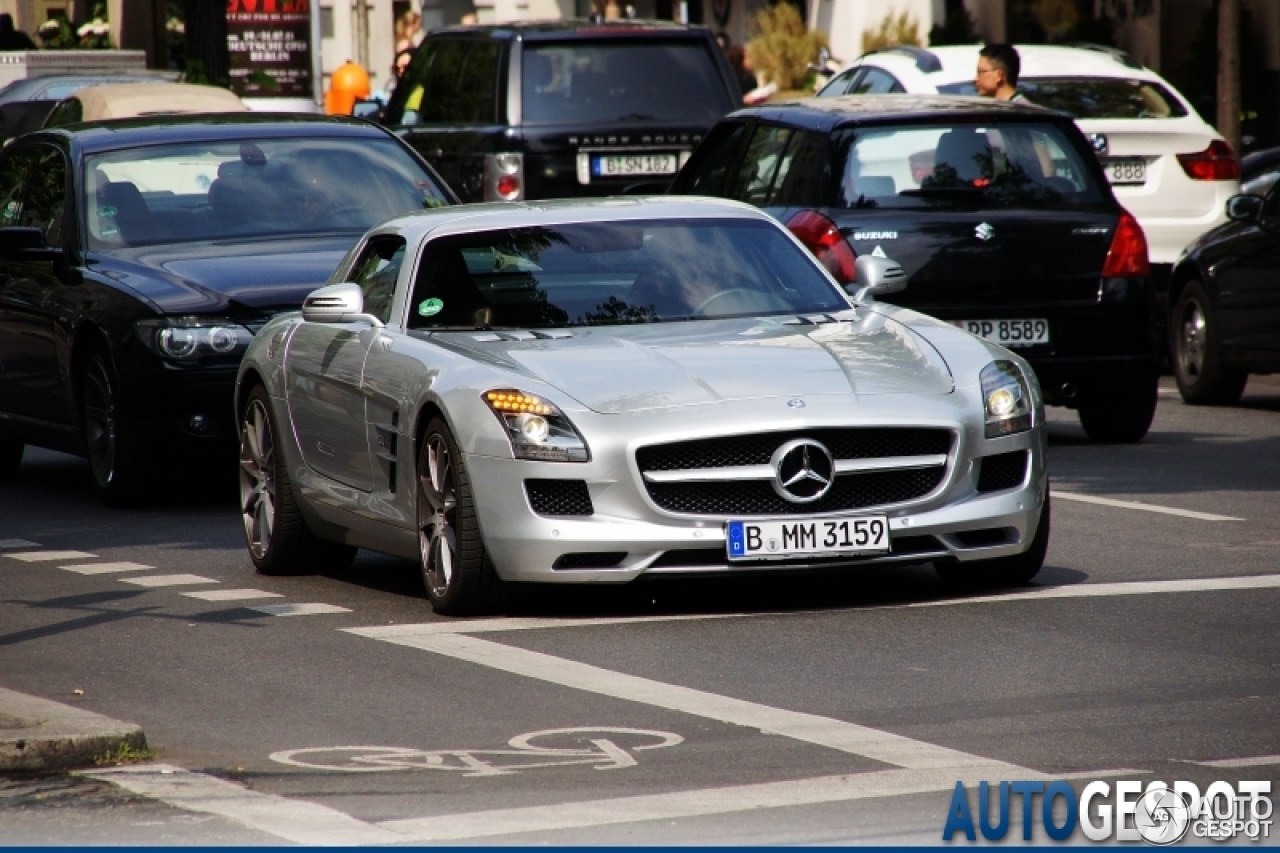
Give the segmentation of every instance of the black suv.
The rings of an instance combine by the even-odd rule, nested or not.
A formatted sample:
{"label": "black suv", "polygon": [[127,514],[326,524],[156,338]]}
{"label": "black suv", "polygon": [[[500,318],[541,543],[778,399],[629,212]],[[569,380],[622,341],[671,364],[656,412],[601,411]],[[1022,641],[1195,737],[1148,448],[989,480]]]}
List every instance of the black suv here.
{"label": "black suv", "polygon": [[717,120],[742,103],[739,86],[709,30],[659,22],[563,22],[451,28],[432,33],[421,45],[381,118],[425,156],[464,201],[512,200],[662,192],[696,145]]}
{"label": "black suv", "polygon": [[1147,246],[1140,225],[1117,202],[1090,147],[1069,116],[1034,107],[969,98],[908,95],[822,98],[741,110],[727,117],[709,134],[673,183],[673,193],[728,197],[759,206],[786,224],[843,284],[855,286],[854,259],[861,254],[887,255],[903,264],[911,285],[893,299],[1018,351],[1034,366],[1048,403],[1076,408],[1085,431],[1096,441],[1139,441],[1149,429],[1158,396]]}

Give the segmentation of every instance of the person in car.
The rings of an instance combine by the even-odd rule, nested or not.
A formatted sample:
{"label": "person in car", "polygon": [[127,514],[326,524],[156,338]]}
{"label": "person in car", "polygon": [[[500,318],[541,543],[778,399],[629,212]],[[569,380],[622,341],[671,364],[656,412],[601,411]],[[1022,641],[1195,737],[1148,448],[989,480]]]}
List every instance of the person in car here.
{"label": "person in car", "polygon": [[975,85],[978,95],[1004,101],[1031,103],[1016,87],[1020,71],[1020,58],[1018,52],[1012,45],[999,43],[985,45],[980,52],[976,68]]}

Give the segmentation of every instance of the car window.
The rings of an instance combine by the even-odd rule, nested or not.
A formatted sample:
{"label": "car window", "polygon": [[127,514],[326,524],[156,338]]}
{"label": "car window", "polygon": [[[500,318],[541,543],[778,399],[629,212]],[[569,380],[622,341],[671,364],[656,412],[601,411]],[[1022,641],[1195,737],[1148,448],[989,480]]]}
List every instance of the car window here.
{"label": "car window", "polygon": [[774,181],[774,188],[767,205],[774,207],[817,207],[823,204],[824,173],[828,152],[827,135],[822,133],[802,131],[797,131],[788,146]]}
{"label": "car window", "polygon": [[709,45],[702,40],[663,41],[657,40],[596,42],[580,40],[570,42],[525,44],[522,63],[522,107],[525,124],[691,122],[710,124],[733,108]]}
{"label": "car window", "polygon": [[78,98],[68,98],[57,105],[50,114],[45,123],[45,127],[54,127],[72,124],[80,122],[83,116],[83,106]]}
{"label": "car window", "polygon": [[442,40],[425,43],[406,72],[389,106],[388,117],[392,124],[492,124],[498,120],[496,108],[501,45],[488,39]]}
{"label": "car window", "polygon": [[[758,124],[754,131],[727,195],[731,198],[758,206],[767,205],[779,167],[784,164],[784,155],[793,132],[791,128],[776,125]],[[785,161],[788,168],[791,162]]]}
{"label": "car window", "polygon": [[836,205],[851,208],[906,208],[985,205],[1048,208],[1063,204],[1098,203],[1104,198],[1092,175],[1060,127],[1047,123],[1006,123],[990,126],[940,123],[925,125],[901,125],[838,131],[833,139]]}
{"label": "car window", "polygon": [[372,240],[364,250],[353,268],[351,281],[360,285],[364,295],[364,311],[375,316],[384,323],[389,322],[396,283],[404,260],[406,244],[404,239],[396,237],[380,237]]}
{"label": "car window", "polygon": [[817,97],[829,97],[847,94],[853,86],[856,78],[863,69],[858,67],[840,73],[830,81],[817,93]]}
{"label": "car window", "polygon": [[47,146],[39,146],[34,166],[23,186],[21,197],[21,209],[17,224],[21,226],[38,227],[44,231],[47,246],[62,246],[66,201],[66,184],[67,172],[66,161],[60,150]]}
{"label": "car window", "polygon": [[1270,191],[1280,180],[1280,164],[1270,169],[1262,172],[1241,183],[1240,188],[1240,193],[1262,196],[1267,196]]}
{"label": "car window", "polygon": [[705,149],[699,152],[698,160],[693,164],[697,170],[686,180],[678,177],[677,184],[681,194],[720,196],[724,194],[728,170],[742,140],[745,125],[737,122],[717,126],[704,144]]}
{"label": "car window", "polygon": [[875,94],[898,93],[905,91],[896,78],[887,72],[873,67],[867,67],[864,74],[856,83],[854,87],[850,89],[849,94]]}
{"label": "car window", "polygon": [[401,214],[448,204],[448,196],[423,165],[393,139],[312,137],[186,143],[119,150],[86,157],[83,197],[89,248],[98,251],[146,245],[232,238],[255,238],[328,232],[361,233],[378,223]]}
{"label": "car window", "polygon": [[24,181],[34,167],[38,157],[37,149],[25,148],[18,150],[10,150],[0,161],[0,226],[19,226],[22,209],[22,201],[21,192]]}
{"label": "car window", "polygon": [[[1079,119],[1152,119],[1185,117],[1188,113],[1176,96],[1161,84],[1151,81],[1117,78],[1091,77],[1055,77],[1051,78],[1021,78],[1017,87],[1033,104],[1068,113]],[[949,94],[976,94],[972,82],[938,86],[939,90]]]}
{"label": "car window", "polygon": [[410,310],[410,327],[419,329],[526,328],[630,324],[740,316],[845,310],[849,301],[776,223],[751,219],[657,220],[520,228],[439,238],[428,243],[420,266]]}

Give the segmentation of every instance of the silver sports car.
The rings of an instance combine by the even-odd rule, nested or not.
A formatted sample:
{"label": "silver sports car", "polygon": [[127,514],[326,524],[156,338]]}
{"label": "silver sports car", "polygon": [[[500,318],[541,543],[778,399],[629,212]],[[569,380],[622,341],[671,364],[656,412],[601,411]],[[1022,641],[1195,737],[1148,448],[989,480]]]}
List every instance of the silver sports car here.
{"label": "silver sports car", "polygon": [[719,199],[654,198],[472,206],[426,211],[393,220],[369,232],[299,313],[278,316],[255,337],[240,368],[236,406],[241,430],[242,517],[250,553],[260,572],[283,573],[349,564],[358,547],[420,560],[427,593],[438,612],[461,615],[493,607],[502,581],[620,583],[642,575],[781,571],[927,561],[955,582],[1021,583],[1041,568],[1050,535],[1043,409],[1034,374],[1020,357],[952,326],[874,299],[907,285],[900,267],[886,258],[858,258],[858,287],[848,294],[786,229],[755,209]]}

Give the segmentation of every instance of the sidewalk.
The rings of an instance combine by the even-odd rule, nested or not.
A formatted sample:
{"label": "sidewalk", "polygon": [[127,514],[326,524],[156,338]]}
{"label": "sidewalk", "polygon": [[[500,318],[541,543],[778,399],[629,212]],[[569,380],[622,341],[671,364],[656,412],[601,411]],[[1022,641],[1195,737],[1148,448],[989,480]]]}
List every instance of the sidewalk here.
{"label": "sidewalk", "polygon": [[79,708],[0,688],[0,770],[49,771],[94,764],[94,758],[118,751],[122,746],[143,751],[146,747],[146,737],[139,726],[119,721]]}

